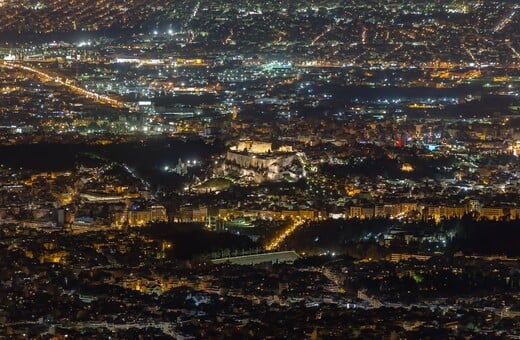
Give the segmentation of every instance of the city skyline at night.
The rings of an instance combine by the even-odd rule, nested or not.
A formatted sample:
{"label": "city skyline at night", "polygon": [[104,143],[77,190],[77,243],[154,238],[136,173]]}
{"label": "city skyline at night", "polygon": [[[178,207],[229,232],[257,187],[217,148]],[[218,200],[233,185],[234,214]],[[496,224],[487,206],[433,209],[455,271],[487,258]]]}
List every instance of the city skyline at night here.
{"label": "city skyline at night", "polygon": [[155,0],[0,0],[0,338],[256,338],[518,338],[520,334],[520,7],[517,1],[447,0],[368,1],[326,0],[271,1]]}

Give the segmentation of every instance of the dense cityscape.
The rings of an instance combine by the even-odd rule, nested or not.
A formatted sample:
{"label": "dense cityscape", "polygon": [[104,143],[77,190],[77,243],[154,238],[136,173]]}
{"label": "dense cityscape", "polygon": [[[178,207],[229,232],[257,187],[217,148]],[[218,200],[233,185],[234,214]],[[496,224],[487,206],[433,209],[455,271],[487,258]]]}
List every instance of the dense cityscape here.
{"label": "dense cityscape", "polygon": [[0,338],[175,338],[179,339],[268,338],[312,339],[331,338],[520,338],[520,3],[513,0],[384,0],[300,0],[296,1],[130,0],[0,0]]}

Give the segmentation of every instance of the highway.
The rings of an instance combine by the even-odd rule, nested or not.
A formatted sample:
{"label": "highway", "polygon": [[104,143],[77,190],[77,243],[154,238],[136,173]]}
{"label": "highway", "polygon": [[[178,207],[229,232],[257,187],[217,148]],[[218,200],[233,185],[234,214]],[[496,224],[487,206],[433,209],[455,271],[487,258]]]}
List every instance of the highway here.
{"label": "highway", "polygon": [[63,80],[61,77],[47,73],[41,70],[32,67],[26,66],[18,62],[1,62],[0,67],[11,69],[17,69],[25,71],[32,73],[36,75],[45,81],[53,81],[58,84],[65,87],[72,92],[83,96],[96,102],[96,103],[108,105],[121,108],[124,107],[124,103],[113,98],[90,91],[72,84],[71,83],[72,80],[68,79]]}

